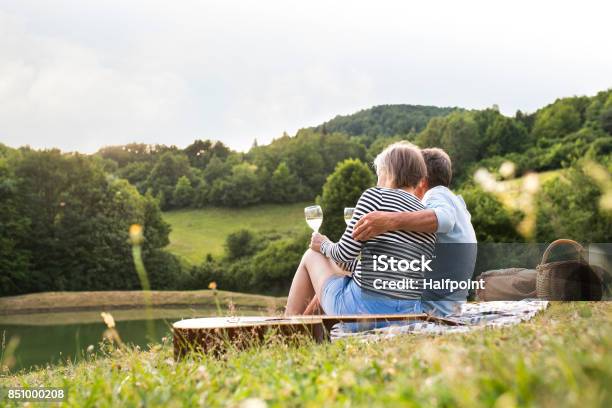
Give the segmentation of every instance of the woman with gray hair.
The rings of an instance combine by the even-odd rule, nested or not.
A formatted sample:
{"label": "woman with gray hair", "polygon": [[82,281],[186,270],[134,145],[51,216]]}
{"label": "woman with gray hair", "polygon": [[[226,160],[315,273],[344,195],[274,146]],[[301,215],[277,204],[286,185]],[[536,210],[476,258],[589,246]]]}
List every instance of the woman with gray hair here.
{"label": "woman with gray hair", "polygon": [[[377,269],[376,259],[382,260],[384,254],[386,259],[396,256],[408,262],[422,260],[431,255],[435,241],[435,234],[406,231],[396,231],[388,232],[367,241],[357,241],[352,238],[353,227],[363,215],[375,211],[402,212],[418,211],[425,208],[417,195],[422,195],[422,182],[426,176],[426,165],[419,149],[406,141],[392,144],[376,157],[374,163],[378,178],[377,186],[365,191],[356,205],[354,214],[339,242],[334,243],[320,233],[313,233],[310,246],[304,255],[297,269],[289,292],[285,315],[302,315],[311,301],[316,295],[324,312],[329,315],[421,313],[420,300],[422,289],[423,270],[400,271],[395,268]],[[404,285],[400,290],[398,283],[407,277],[417,285]]]}

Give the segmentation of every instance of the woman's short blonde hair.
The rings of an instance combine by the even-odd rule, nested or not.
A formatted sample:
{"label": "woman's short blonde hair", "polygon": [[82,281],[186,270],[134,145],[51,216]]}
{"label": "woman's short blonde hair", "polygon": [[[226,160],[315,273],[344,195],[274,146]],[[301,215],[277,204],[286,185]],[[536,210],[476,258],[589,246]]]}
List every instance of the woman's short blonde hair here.
{"label": "woman's short blonde hair", "polygon": [[427,177],[427,168],[423,157],[419,148],[408,142],[403,141],[392,144],[386,148],[375,158],[374,163],[375,168],[378,175],[383,174],[390,179],[394,188],[416,187],[421,180]]}

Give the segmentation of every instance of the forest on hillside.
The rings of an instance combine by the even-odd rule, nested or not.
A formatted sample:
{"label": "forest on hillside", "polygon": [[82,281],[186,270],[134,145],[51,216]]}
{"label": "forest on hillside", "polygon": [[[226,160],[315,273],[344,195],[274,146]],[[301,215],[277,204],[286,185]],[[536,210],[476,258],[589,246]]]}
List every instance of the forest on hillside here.
{"label": "forest on hillside", "polygon": [[[167,244],[170,227],[163,219],[161,211],[212,206],[242,207],[260,203],[288,203],[319,200],[326,212],[353,205],[362,190],[373,184],[372,159],[389,143],[406,139],[422,147],[441,147],[449,153],[454,163],[453,188],[464,196],[480,241],[499,242],[549,241],[562,235],[586,242],[611,242],[612,222],[609,185],[612,168],[612,90],[588,96],[562,98],[532,113],[517,112],[512,118],[501,114],[495,107],[479,110],[409,105],[380,106],[333,119],[317,127],[299,130],[293,137],[286,134],[267,145],[254,146],[247,152],[233,151],[219,141],[197,140],[187,147],[137,144],[104,147],[92,155],[0,146],[0,295],[56,290],[132,289],[140,286],[130,257],[127,230],[132,223],[145,226],[144,260],[154,288],[202,288],[214,280],[227,289],[250,291],[282,291],[287,286],[307,241],[307,231],[304,236],[283,236],[240,231],[227,237],[226,254],[218,260],[209,255],[201,265],[187,265],[163,249]],[[474,181],[476,169],[485,169],[497,178],[501,164],[511,162],[516,178],[531,172],[562,169],[562,176],[548,182],[537,192],[533,230],[527,235],[515,227],[530,214],[504,205],[501,199]],[[342,225],[326,220],[323,230],[335,239]],[[333,191],[345,191],[341,198]]]}

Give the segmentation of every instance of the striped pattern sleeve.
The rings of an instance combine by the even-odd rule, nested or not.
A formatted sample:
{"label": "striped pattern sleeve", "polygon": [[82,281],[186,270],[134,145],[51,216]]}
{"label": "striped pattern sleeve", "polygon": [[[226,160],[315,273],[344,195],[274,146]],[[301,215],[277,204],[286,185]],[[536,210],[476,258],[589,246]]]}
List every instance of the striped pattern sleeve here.
{"label": "striped pattern sleeve", "polygon": [[321,253],[336,262],[349,262],[357,258],[361,250],[363,242],[352,239],[353,228],[358,220],[364,215],[377,210],[381,207],[382,199],[380,191],[374,188],[370,188],[363,193],[356,206],[352,220],[349,223],[339,242],[335,243],[328,240],[324,241],[321,245]]}

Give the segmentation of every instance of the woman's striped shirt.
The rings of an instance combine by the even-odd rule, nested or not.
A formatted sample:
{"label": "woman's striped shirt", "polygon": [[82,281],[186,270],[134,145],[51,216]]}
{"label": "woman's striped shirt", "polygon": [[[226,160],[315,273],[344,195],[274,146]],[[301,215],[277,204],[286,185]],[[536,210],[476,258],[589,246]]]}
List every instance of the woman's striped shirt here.
{"label": "woman's striped shirt", "polygon": [[321,245],[321,252],[329,258],[340,264],[347,270],[353,272],[352,277],[360,287],[392,297],[404,299],[420,299],[422,288],[395,290],[389,289],[379,290],[373,287],[372,281],[378,278],[385,280],[398,280],[404,278],[413,279],[420,282],[423,278],[423,273],[416,272],[372,271],[370,258],[367,263],[367,270],[363,270],[359,257],[365,255],[371,256],[375,254],[393,256],[397,259],[421,259],[422,254],[429,259],[433,252],[435,241],[435,234],[409,231],[389,231],[368,241],[357,241],[352,238],[353,229],[357,221],[364,215],[374,211],[397,212],[409,212],[423,210],[424,206],[416,196],[403,190],[375,187],[365,191],[360,198],[355,208],[354,214],[339,242],[334,243],[326,239]]}

